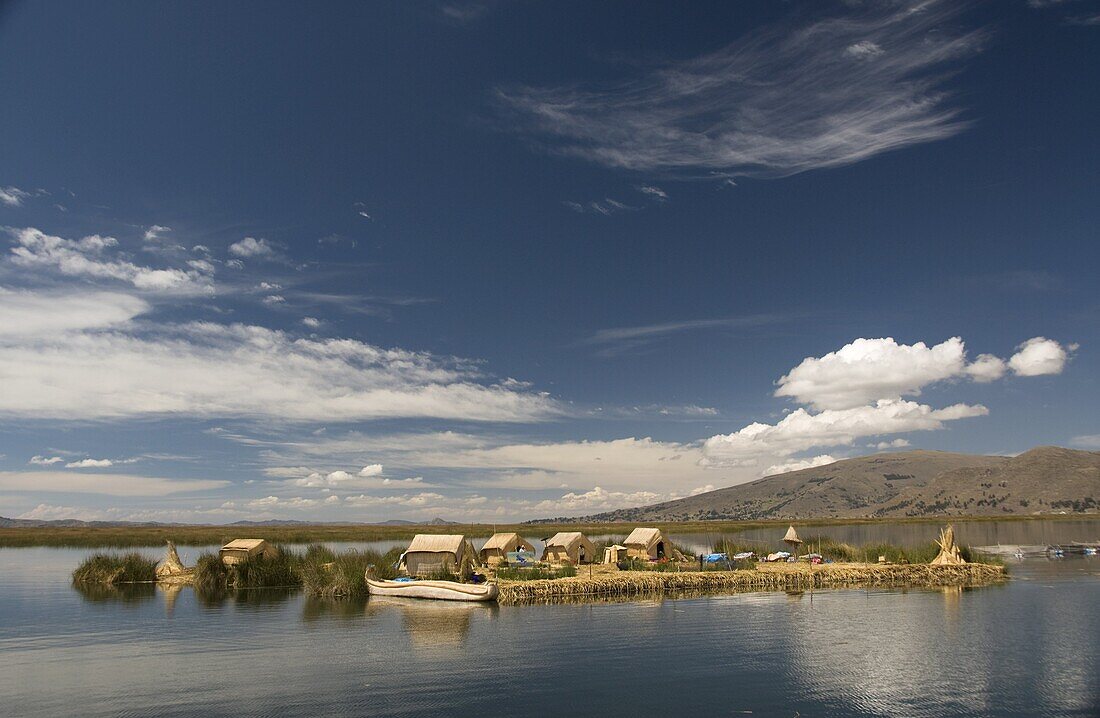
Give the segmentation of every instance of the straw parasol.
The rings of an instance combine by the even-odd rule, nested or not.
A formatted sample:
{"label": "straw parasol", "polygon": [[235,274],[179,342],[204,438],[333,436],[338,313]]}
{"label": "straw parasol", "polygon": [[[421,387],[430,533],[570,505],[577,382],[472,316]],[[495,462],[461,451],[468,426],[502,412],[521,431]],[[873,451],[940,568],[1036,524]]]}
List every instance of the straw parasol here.
{"label": "straw parasol", "polygon": [[793,525],[791,525],[782,540],[791,547],[792,553],[796,552],[798,548],[803,542],[798,536]]}

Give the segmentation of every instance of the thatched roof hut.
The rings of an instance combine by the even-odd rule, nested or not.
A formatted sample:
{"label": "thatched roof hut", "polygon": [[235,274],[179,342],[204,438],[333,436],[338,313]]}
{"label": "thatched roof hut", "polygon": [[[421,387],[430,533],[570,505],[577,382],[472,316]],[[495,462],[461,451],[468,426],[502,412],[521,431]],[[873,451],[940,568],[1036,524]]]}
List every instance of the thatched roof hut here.
{"label": "thatched roof hut", "polygon": [[542,560],[554,564],[560,564],[571,563],[575,565],[585,563],[591,563],[595,558],[595,548],[592,542],[580,532],[560,532],[547,539]]}
{"label": "thatched roof hut", "polygon": [[642,559],[664,559],[671,554],[671,546],[660,530],[656,528],[635,528],[624,542],[628,557]]}
{"label": "thatched roof hut", "polygon": [[250,558],[274,558],[277,554],[277,549],[265,539],[234,539],[222,547],[219,553],[224,565],[232,565],[240,563]]}
{"label": "thatched roof hut", "polygon": [[481,561],[489,565],[495,565],[506,560],[509,552],[527,551],[534,553],[534,546],[517,533],[511,532],[509,533],[495,533],[485,544],[479,553]]}
{"label": "thatched roof hut", "polygon": [[408,574],[422,576],[445,571],[452,573],[459,572],[466,565],[478,565],[477,554],[472,545],[463,535],[425,534],[416,534],[402,557],[402,561]]}

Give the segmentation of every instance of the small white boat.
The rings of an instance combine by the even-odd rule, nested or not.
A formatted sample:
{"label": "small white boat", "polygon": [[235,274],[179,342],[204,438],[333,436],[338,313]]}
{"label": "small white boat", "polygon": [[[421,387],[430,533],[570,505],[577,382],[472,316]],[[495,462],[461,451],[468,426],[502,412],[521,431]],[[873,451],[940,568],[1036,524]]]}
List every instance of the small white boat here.
{"label": "small white boat", "polygon": [[495,583],[475,584],[464,584],[450,581],[428,580],[400,581],[380,580],[367,576],[366,580],[370,595],[470,602],[495,601],[498,595],[498,587]]}

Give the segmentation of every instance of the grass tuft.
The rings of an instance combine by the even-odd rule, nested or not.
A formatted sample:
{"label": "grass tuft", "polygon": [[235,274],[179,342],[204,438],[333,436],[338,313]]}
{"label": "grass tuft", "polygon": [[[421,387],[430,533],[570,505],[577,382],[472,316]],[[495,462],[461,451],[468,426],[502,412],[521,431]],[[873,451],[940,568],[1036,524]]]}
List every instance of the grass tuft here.
{"label": "grass tuft", "polygon": [[155,572],[157,561],[135,552],[124,554],[114,554],[96,553],[85,559],[72,573],[73,584],[102,584],[109,585],[147,581],[154,581],[156,577]]}
{"label": "grass tuft", "polygon": [[394,548],[384,554],[369,550],[365,551],[352,550],[337,554],[322,546],[309,546],[298,567],[301,584],[309,595],[330,598],[354,598],[367,595],[365,576],[366,570],[370,567],[374,576],[381,579],[392,579],[398,574],[394,566],[400,555],[402,549]]}
{"label": "grass tuft", "polygon": [[293,552],[285,551],[281,546],[275,546],[275,556],[265,558],[254,556],[229,567],[230,585],[235,588],[259,588],[294,587],[302,585],[299,570],[300,558]]}
{"label": "grass tuft", "polygon": [[208,595],[215,595],[226,592],[228,585],[228,570],[217,553],[202,553],[197,559],[194,571],[194,581],[193,585],[196,592]]}

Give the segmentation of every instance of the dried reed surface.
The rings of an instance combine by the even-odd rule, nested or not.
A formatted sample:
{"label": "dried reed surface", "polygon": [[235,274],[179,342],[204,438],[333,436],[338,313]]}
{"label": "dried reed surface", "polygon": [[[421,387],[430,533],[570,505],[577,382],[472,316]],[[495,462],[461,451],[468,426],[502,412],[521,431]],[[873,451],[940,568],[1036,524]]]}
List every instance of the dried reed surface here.
{"label": "dried reed surface", "polygon": [[933,566],[925,564],[895,565],[840,564],[811,567],[807,565],[775,564],[746,570],[690,572],[635,572],[605,573],[594,576],[517,582],[500,580],[499,603],[523,603],[583,597],[640,596],[680,592],[795,591],[825,588],[860,587],[924,587],[989,585],[1005,579],[1004,566],[970,564],[951,566]]}

